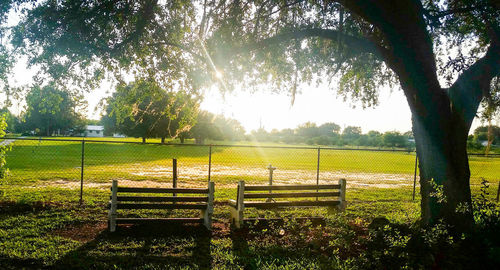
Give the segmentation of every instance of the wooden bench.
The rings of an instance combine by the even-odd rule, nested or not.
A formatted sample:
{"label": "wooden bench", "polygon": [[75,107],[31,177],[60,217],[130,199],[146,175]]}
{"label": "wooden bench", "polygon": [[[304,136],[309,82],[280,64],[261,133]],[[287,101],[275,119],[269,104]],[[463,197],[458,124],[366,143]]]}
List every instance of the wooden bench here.
{"label": "wooden bench", "polygon": [[[210,231],[212,221],[214,194],[214,182],[209,182],[207,189],[199,188],[149,188],[127,187],[118,187],[118,181],[113,179],[109,208],[109,217],[108,225],[111,232],[115,232],[117,224],[131,224],[169,221],[187,223],[203,223]],[[121,209],[193,209],[201,210],[201,218],[118,218],[116,212]],[[144,194],[162,194],[160,193],[173,194],[170,196],[138,196]],[[195,194],[199,196],[177,196],[177,194]]]}
{"label": "wooden bench", "polygon": [[[231,222],[239,229],[243,224],[243,213],[246,208],[271,209],[294,207],[327,207],[336,209],[343,211],[346,206],[345,194],[346,190],[346,179],[340,179],[338,184],[316,185],[258,185],[246,186],[244,181],[238,182],[237,196],[237,200],[229,200],[231,218]],[[281,199],[287,198],[308,199],[306,200],[276,201],[273,199]],[[267,199],[264,201],[256,201],[252,199]]]}

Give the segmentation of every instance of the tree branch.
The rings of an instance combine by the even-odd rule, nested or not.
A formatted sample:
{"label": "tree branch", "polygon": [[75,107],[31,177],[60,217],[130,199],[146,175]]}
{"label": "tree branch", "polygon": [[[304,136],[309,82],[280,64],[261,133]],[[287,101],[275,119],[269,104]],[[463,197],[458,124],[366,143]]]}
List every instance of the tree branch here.
{"label": "tree branch", "polygon": [[449,95],[454,111],[462,115],[462,116],[467,128],[469,129],[475,116],[480,103],[483,97],[489,95],[491,80],[495,77],[500,75],[500,41],[496,41],[490,45],[485,55],[462,73],[448,91]]}
{"label": "tree branch", "polygon": [[194,57],[208,64],[207,59],[204,57],[198,54],[191,49],[183,45],[177,43],[165,41],[161,42],[149,43],[148,46],[152,46],[151,47],[163,45],[178,48],[190,54]]}
{"label": "tree branch", "polygon": [[242,51],[247,50],[251,51],[268,47],[290,40],[300,40],[315,37],[338,41],[340,37],[344,43],[353,51],[357,53],[370,53],[384,60],[387,52],[387,50],[369,39],[348,35],[339,31],[330,29],[310,28],[309,29],[305,29],[276,35],[272,37],[256,42],[241,48],[237,51]]}

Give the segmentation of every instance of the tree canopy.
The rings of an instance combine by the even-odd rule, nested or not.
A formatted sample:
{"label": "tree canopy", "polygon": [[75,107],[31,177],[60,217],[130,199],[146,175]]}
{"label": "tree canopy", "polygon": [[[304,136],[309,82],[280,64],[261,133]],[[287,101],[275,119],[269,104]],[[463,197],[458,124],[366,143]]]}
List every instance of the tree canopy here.
{"label": "tree canopy", "polygon": [[[20,23],[12,29],[10,39],[16,51],[29,56],[30,63],[40,66],[43,73],[58,82],[92,86],[108,73],[120,79],[125,71],[154,78],[163,86],[197,89],[208,83],[218,83],[221,89],[231,89],[232,84],[251,86],[266,84],[275,90],[286,91],[294,98],[302,83],[327,82],[341,95],[359,102],[365,107],[378,104],[378,88],[398,82],[406,97],[412,113],[413,129],[420,163],[423,222],[436,222],[443,218],[458,226],[467,226],[473,221],[471,211],[470,176],[466,148],[467,134],[481,102],[493,105],[499,89],[491,85],[500,72],[500,3],[490,0],[449,0],[441,1],[419,0],[287,1],[163,1],[151,0],[82,1],[45,1],[31,5],[25,9]],[[447,200],[442,204],[434,197],[432,181],[442,186]],[[4,18],[12,3],[25,2],[10,0],[1,5],[0,18]],[[464,204],[468,210],[458,213],[456,209]]]}
{"label": "tree canopy", "polygon": [[24,129],[27,131],[35,131],[36,134],[50,136],[57,132],[60,134],[65,134],[68,132],[72,132],[83,125],[82,117],[76,108],[83,105],[79,102],[66,91],[57,89],[54,85],[50,85],[42,87],[35,85],[28,93],[26,97],[26,111],[24,115]]}
{"label": "tree canopy", "polygon": [[181,133],[189,130],[194,123],[198,112],[199,103],[198,98],[183,91],[169,91],[160,87],[156,82],[141,80],[127,84],[119,84],[112,96],[106,99],[107,106],[106,111],[103,121],[105,125],[105,132],[108,133],[118,132],[133,137],[142,137],[144,142],[147,138],[154,137],[160,137],[164,143],[165,138],[176,137]]}

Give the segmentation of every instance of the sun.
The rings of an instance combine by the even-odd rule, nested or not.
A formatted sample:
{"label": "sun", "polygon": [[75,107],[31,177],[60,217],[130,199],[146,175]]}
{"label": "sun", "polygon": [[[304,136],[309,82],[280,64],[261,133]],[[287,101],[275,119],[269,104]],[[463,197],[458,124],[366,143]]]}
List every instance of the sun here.
{"label": "sun", "polygon": [[215,73],[215,77],[218,79],[222,79],[223,77],[223,75],[220,71],[216,70]]}

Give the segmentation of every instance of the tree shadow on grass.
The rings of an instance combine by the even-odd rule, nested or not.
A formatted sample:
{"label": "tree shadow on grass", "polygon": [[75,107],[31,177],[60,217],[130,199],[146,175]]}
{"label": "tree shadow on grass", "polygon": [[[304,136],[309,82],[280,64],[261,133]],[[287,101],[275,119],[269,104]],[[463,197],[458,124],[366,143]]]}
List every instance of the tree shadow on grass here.
{"label": "tree shadow on grass", "polygon": [[338,268],[337,262],[328,246],[327,238],[322,233],[318,234],[325,225],[325,220],[320,218],[314,219],[308,218],[296,220],[298,226],[288,226],[286,219],[276,218],[272,219],[249,219],[241,229],[237,229],[233,228],[231,231],[232,251],[236,258],[239,267],[246,269],[328,269],[334,269]]}
{"label": "tree shadow on grass", "polygon": [[139,225],[127,227],[122,226],[118,227],[116,232],[112,233],[106,230],[97,235],[95,239],[70,252],[53,264],[53,268],[60,269],[111,269],[115,268],[124,269],[150,268],[157,269],[182,268],[186,267],[204,269],[210,269],[212,264],[210,251],[211,243],[211,232],[201,225],[163,224],[152,224],[150,225]]}
{"label": "tree shadow on grass", "polygon": [[[185,145],[133,144],[107,143],[92,143],[90,142],[85,144],[85,166],[92,166],[114,165],[131,163],[148,162],[173,158],[205,158],[208,163],[208,146]],[[62,144],[39,144],[35,141],[32,145],[14,145],[7,157],[10,170],[50,170],[55,168],[60,169],[69,169],[77,167],[81,164],[82,147],[80,142],[69,142]],[[222,151],[222,148],[214,148],[211,153]]]}

